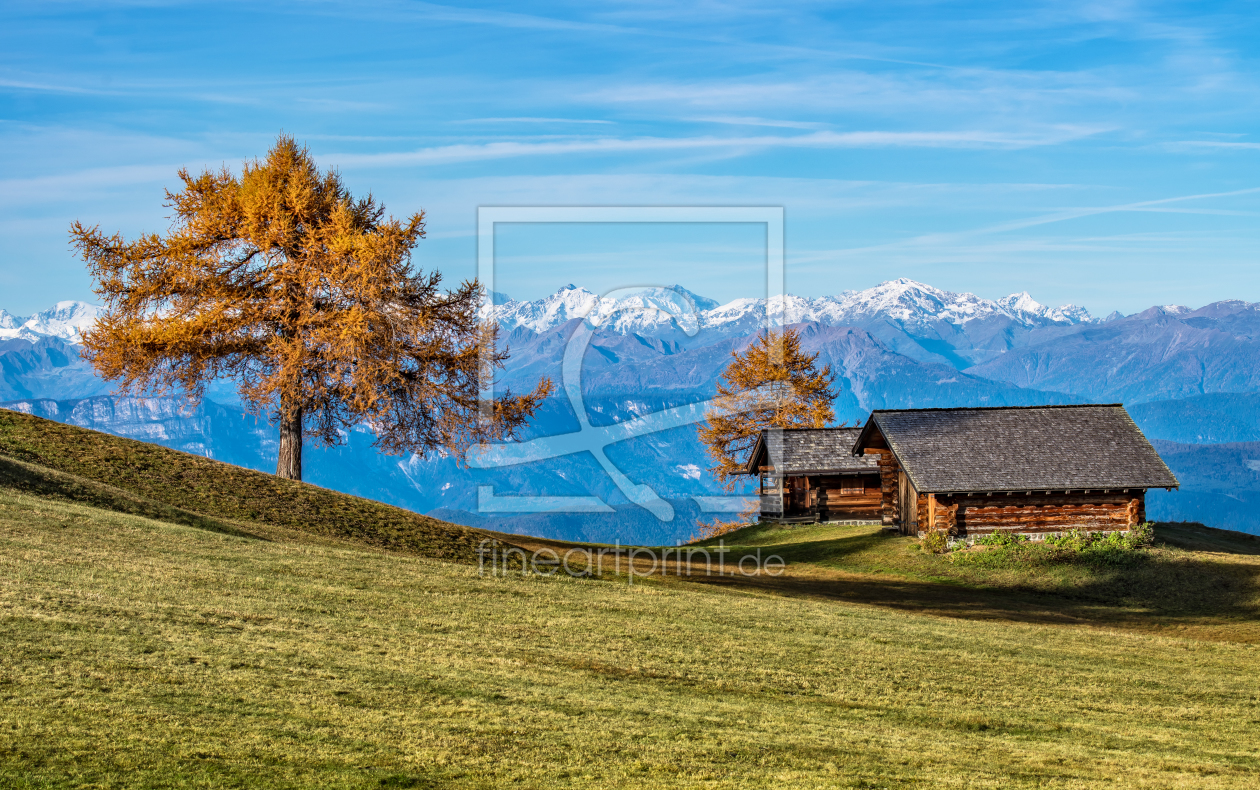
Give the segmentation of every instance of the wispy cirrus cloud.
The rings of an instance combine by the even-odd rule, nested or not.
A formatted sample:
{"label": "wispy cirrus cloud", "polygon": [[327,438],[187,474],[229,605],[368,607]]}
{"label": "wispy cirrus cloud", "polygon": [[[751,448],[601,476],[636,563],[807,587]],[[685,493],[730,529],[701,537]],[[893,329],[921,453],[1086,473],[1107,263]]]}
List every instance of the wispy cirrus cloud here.
{"label": "wispy cirrus cloud", "polygon": [[1006,114],[1016,107],[1039,107],[1041,114],[1102,101],[1149,102],[1168,98],[1145,95],[1139,88],[1109,75],[1087,70],[1068,71],[958,67],[946,71],[915,69],[876,71],[847,68],[800,74],[769,72],[751,78],[701,77],[685,80],[619,80],[591,86],[578,92],[579,100],[611,106],[690,108],[693,115],[698,109],[710,117],[733,117],[762,116],[769,108],[779,117],[805,109],[849,114],[872,110],[922,113],[927,111],[972,112],[978,108]]}
{"label": "wispy cirrus cloud", "polygon": [[99,88],[92,88],[38,79],[28,79],[0,78],[0,89],[6,88],[12,90],[26,92],[53,93],[104,96],[119,95],[121,91]]}
{"label": "wispy cirrus cloud", "polygon": [[[973,285],[925,275],[934,284],[974,289],[997,277],[1019,291],[1039,254],[1059,269],[1081,263],[1083,276],[1063,278],[1064,301],[1097,286],[1103,302],[1134,299],[1136,284],[1166,278],[1175,293],[1185,287],[1181,268],[1225,296],[1260,299],[1260,274],[1216,267],[1218,261],[1255,260],[1257,197],[1137,205],[1148,198],[1221,192],[1260,181],[1256,58],[1260,20],[1245,3],[1228,0],[1211,8],[1108,0],[1083,4],[1035,2],[1000,7],[917,2],[780,4],[761,0],[686,5],[657,0],[585,5],[544,1],[529,4],[319,0],[312,4],[69,4],[0,6],[0,37],[7,43],[0,88],[11,109],[0,125],[6,244],[0,262],[49,300],[62,285],[40,282],[30,266],[65,259],[64,226],[73,217],[91,218],[132,234],[162,218],[161,193],[179,166],[233,166],[264,151],[281,129],[307,141],[323,164],[340,166],[355,193],[371,190],[396,211],[428,210],[432,231],[425,256],[454,275],[473,258],[467,237],[474,206],[493,204],[776,204],[789,211],[793,249],[821,251],[807,288],[832,292],[942,261],[992,261],[976,271]],[[1143,231],[1202,233],[1203,243],[1144,242]],[[300,28],[302,36],[270,37],[263,48],[248,32]],[[1114,207],[1106,213],[1073,213],[1072,207]]]}
{"label": "wispy cirrus cloud", "polygon": [[143,78],[111,81],[108,85],[93,85],[98,80],[97,75],[71,72],[0,77],[0,93],[35,93],[87,97],[118,97],[150,100],[161,99],[235,105],[260,106],[266,104],[275,104],[275,99],[262,94],[285,92],[285,101],[318,103],[320,100],[293,99],[288,94],[294,87],[304,84],[294,80],[286,84],[243,81],[228,86],[201,79],[159,79]]}
{"label": "wispy cirrus cloud", "polygon": [[80,201],[137,185],[171,183],[175,181],[180,164],[161,165],[134,165],[85,169],[68,173],[27,178],[13,178],[0,180],[0,205],[10,208],[57,201]]}
{"label": "wispy cirrus cloud", "polygon": [[1260,150],[1260,143],[1254,142],[1211,140],[1182,140],[1167,145],[1172,148],[1216,150]]}
{"label": "wispy cirrus cloud", "polygon": [[[336,13],[359,18],[418,19],[520,30],[533,30],[596,36],[629,37],[710,44],[723,49],[729,58],[754,60],[767,58],[802,57],[835,61],[856,60],[934,68],[950,68],[943,64],[905,58],[903,48],[853,39],[840,46],[833,42],[828,46],[813,47],[796,42],[790,43],[767,42],[757,35],[724,32],[724,24],[740,20],[750,9],[710,6],[691,14],[685,22],[675,8],[666,13],[644,9],[621,9],[621,13],[608,14],[606,9],[592,6],[583,10],[589,18],[565,18],[559,14],[551,15],[479,8],[469,8],[423,2],[338,5]],[[781,9],[768,7],[761,12],[765,20],[782,19]],[[614,18],[618,21],[600,21],[598,17]],[[737,23],[733,29],[740,30],[743,26]]]}
{"label": "wispy cirrus cloud", "polygon": [[700,116],[681,119],[690,122],[707,123],[737,126],[749,126],[775,128],[804,129],[825,129],[829,124],[818,122],[769,119],[750,116]]}
{"label": "wispy cirrus cloud", "polygon": [[[462,7],[424,2],[410,2],[403,4],[389,4],[389,12],[402,12],[423,17],[428,19],[477,25],[487,25],[515,29],[545,30],[586,33],[653,35],[656,31],[638,27],[518,12]],[[341,7],[353,16],[370,15],[372,11],[358,4],[348,4]]]}
{"label": "wispy cirrus cloud", "polygon": [[453,124],[514,124],[518,123],[533,124],[572,124],[595,125],[613,125],[614,121],[598,119],[562,118],[554,117],[486,117],[482,118],[458,119],[449,122]]}
{"label": "wispy cirrus cloud", "polygon": [[750,151],[772,148],[967,148],[1014,149],[1061,144],[1106,132],[1104,127],[1058,127],[1034,132],[1012,132],[977,130],[947,131],[865,131],[843,132],[821,131],[808,134],[792,135],[602,138],[588,138],[553,141],[510,141],[438,146],[403,152],[329,154],[324,158],[341,166],[364,167],[423,166],[519,157],[576,154],[614,154],[640,152],[666,152],[705,149],[746,149]]}
{"label": "wispy cirrus cloud", "polygon": [[1194,194],[1103,206],[1073,208],[965,230],[946,233],[925,234],[884,244],[873,245],[834,251],[836,256],[849,256],[914,247],[932,250],[934,255],[939,255],[942,250],[954,247],[976,237],[1005,233],[1062,222],[1107,214],[1126,213],[1176,213],[1230,216],[1252,216],[1254,212],[1246,211],[1202,209],[1169,205],[1191,201],[1238,197],[1260,193],[1260,186],[1220,192]]}
{"label": "wispy cirrus cloud", "polygon": [[332,99],[328,98],[300,98],[295,99],[296,103],[322,111],[335,112],[379,112],[391,109],[390,105],[383,103]]}

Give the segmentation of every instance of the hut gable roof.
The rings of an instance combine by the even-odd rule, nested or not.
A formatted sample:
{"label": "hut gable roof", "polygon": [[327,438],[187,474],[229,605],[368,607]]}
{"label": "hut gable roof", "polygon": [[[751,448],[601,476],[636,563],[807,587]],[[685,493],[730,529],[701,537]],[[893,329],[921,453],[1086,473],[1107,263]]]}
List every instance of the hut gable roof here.
{"label": "hut gable roof", "polygon": [[874,410],[852,451],[862,453],[879,432],[919,492],[1010,491],[1043,489],[1172,488],[1180,484],[1121,405],[1094,405],[902,410]]}
{"label": "hut gable roof", "polygon": [[853,456],[852,449],[863,428],[851,428],[785,429],[769,432],[763,429],[751,453],[745,469],[747,474],[757,474],[760,466],[774,465],[776,475],[829,474],[852,472],[878,472],[877,457]]}

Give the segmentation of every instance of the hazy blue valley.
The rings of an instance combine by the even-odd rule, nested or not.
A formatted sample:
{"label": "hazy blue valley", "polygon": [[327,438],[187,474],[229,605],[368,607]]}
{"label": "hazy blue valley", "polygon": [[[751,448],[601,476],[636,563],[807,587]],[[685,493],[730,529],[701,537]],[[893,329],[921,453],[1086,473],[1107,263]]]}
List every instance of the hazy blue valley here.
{"label": "hazy blue valley", "polygon": [[[1260,325],[1260,305],[1230,300],[1195,309],[1176,306],[1153,307],[1136,315],[1096,319],[1077,307],[1045,308],[1023,293],[993,302],[900,279],[872,289],[813,300],[790,297],[781,313],[771,315],[802,330],[805,346],[838,374],[837,420],[854,423],[876,408],[1123,402],[1184,485],[1179,492],[1150,492],[1152,518],[1201,522],[1260,534]],[[591,454],[584,452],[500,468],[467,468],[451,457],[387,457],[376,452],[366,429],[352,432],[341,447],[306,449],[307,481],[472,525],[567,539],[662,543],[688,538],[703,508],[724,493],[711,477],[691,423],[606,445],[608,459],[636,484],[646,484],[674,507],[674,519],[664,522],[628,500]],[[722,306],[682,289],[660,289],[616,306],[571,285],[545,300],[519,303],[497,294],[493,311],[512,358],[498,385],[526,390],[542,374],[563,382],[562,361],[567,342],[586,314],[600,325],[582,360],[581,387],[590,424],[598,429],[708,399],[731,351],[744,347],[765,323],[766,300],[745,299]],[[229,386],[213,387],[207,400],[194,408],[168,398],[117,398],[78,355],[78,327],[91,325],[91,306],[63,302],[47,316],[20,320],[5,313],[0,344],[0,401],[7,408],[168,446],[259,470],[274,470],[277,439],[268,421],[242,413]],[[605,512],[485,514],[485,497],[599,497]],[[522,440],[572,433],[580,424],[560,386]],[[1089,437],[1081,437],[1081,452],[1089,453]]]}

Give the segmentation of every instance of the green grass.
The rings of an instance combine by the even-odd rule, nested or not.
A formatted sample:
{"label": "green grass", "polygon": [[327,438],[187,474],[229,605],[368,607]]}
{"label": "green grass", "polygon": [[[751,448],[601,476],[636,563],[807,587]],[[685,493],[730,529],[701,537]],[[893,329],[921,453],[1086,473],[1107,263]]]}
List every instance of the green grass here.
{"label": "green grass", "polygon": [[1046,562],[1049,552],[959,552],[939,555],[920,552],[917,541],[872,527],[818,526],[790,529],[777,526],[753,526],[723,537],[737,554],[758,548],[784,556],[792,571],[779,580],[760,579],[753,582],[764,588],[965,617],[994,617],[1025,621],[1076,623],[1196,634],[1199,638],[1260,642],[1260,538],[1193,524],[1156,524],[1154,547],[1134,552],[1130,560],[1120,566],[1069,553],[1059,562]]}
{"label": "green grass", "polygon": [[265,541],[0,490],[0,783],[7,787],[767,787],[1096,787],[1254,787],[1260,768],[1259,650],[1251,645],[1166,637],[1128,631],[933,617],[886,608],[695,584],[637,584],[534,577],[481,578],[472,566],[330,545]]}
{"label": "green grass", "polygon": [[[581,580],[532,576],[485,577],[464,560],[477,533],[388,507],[141,444],[0,412],[0,504],[0,787],[30,787],[794,787],[1255,787],[1260,779],[1260,636],[1257,613],[1260,541],[1193,525],[1161,525],[1158,546],[1122,569],[1085,564],[981,567],[918,551],[914,541],[866,527],[752,528],[724,538],[737,552],[778,553],[791,562],[784,576]],[[529,548],[556,542],[512,538]]]}
{"label": "green grass", "polygon": [[188,518],[214,519],[230,529],[245,530],[260,537],[291,532],[469,563],[484,533],[384,504],[277,477],[147,443],[131,440],[0,409],[0,485],[49,497],[170,520],[172,508],[186,514],[173,520],[186,524]]}

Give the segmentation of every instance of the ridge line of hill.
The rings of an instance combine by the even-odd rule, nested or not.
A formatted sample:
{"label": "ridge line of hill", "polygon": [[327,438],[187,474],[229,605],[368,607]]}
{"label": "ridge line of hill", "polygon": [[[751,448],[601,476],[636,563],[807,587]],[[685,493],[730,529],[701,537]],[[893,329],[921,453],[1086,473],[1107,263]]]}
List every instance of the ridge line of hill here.
{"label": "ridge line of hill", "polygon": [[266,537],[243,529],[239,525],[135,494],[120,488],[86,478],[0,455],[0,487],[38,498],[90,507],[249,539],[270,540]]}
{"label": "ridge line of hill", "polygon": [[0,484],[37,494],[102,506],[152,518],[256,537],[255,524],[264,534],[276,528],[325,539],[346,540],[376,548],[408,552],[435,559],[466,563],[475,561],[477,545],[487,537],[502,540],[505,536],[443,521],[382,503],[167,448],[3,409],[0,420]]}

